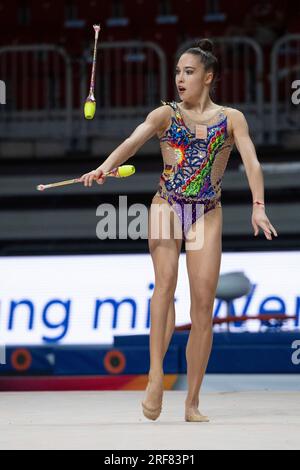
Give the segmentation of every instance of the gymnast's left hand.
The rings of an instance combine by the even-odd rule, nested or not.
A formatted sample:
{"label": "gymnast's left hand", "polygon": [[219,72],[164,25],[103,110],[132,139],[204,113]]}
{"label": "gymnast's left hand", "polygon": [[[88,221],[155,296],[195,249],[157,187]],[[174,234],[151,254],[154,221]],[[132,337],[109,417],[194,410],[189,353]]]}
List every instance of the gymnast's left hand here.
{"label": "gymnast's left hand", "polygon": [[271,223],[266,214],[265,211],[264,207],[255,206],[253,207],[252,220],[252,224],[254,231],[254,236],[257,236],[259,233],[259,226],[263,230],[265,235],[268,240],[272,240],[272,234],[276,236],[277,237],[278,235],[276,230]]}

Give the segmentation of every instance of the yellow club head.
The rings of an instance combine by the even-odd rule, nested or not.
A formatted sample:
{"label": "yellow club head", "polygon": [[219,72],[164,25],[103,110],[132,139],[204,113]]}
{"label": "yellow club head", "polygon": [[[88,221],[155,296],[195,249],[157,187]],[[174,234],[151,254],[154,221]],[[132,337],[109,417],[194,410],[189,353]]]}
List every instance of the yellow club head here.
{"label": "yellow club head", "polygon": [[119,177],[127,177],[133,175],[135,172],[135,167],[132,165],[123,165],[118,168],[118,173]]}
{"label": "yellow club head", "polygon": [[84,113],[85,119],[90,120],[91,120],[94,118],[96,110],[96,101],[87,100],[85,103],[84,109]]}

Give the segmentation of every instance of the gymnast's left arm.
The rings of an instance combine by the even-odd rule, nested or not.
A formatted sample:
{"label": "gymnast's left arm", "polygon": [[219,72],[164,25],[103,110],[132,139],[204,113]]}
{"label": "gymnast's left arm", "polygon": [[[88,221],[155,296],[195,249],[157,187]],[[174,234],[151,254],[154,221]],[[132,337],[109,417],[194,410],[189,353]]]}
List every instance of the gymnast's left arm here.
{"label": "gymnast's left arm", "polygon": [[252,224],[254,231],[254,236],[257,236],[259,232],[259,227],[263,230],[265,235],[268,240],[272,240],[272,234],[278,236],[277,232],[267,216],[265,210],[265,206],[261,204],[253,204],[258,201],[264,204],[264,183],[263,172],[259,161],[258,160],[255,148],[249,134],[249,128],[247,122],[243,113],[236,109],[231,109],[230,116],[229,115],[232,125],[232,130],[236,146],[241,156],[245,169],[247,177],[252,194],[253,201]]}

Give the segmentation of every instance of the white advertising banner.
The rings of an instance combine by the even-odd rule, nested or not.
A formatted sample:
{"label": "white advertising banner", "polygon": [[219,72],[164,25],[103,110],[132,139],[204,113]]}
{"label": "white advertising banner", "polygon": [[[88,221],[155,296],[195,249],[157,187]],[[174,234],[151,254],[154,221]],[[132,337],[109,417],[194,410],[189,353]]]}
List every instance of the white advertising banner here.
{"label": "white advertising banner", "polygon": [[[8,345],[98,344],[112,344],[114,335],[149,334],[150,302],[154,286],[154,273],[150,254],[131,254],[129,255],[99,255],[23,257],[0,257],[0,264],[0,343]],[[300,252],[289,251],[285,252],[268,252],[222,253],[221,274],[239,271],[244,272],[251,282],[252,288],[250,294],[232,302],[235,316],[248,315],[252,316],[262,313],[272,312],[296,315],[297,319],[288,321],[286,328],[299,328],[300,294]],[[178,282],[175,297],[177,327],[190,322],[190,297],[185,255],[181,253]],[[216,299],[214,306],[214,315],[221,318],[226,316],[226,306],[224,301]],[[241,327],[243,331],[259,331],[260,321],[249,321]],[[220,329],[226,329],[226,325],[223,325]]]}

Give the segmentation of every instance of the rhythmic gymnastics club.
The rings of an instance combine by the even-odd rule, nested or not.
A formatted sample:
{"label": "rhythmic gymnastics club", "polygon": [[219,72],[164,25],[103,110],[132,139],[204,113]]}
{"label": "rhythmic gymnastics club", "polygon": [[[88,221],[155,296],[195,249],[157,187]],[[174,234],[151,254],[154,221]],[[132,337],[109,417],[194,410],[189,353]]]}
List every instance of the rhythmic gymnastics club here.
{"label": "rhythmic gymnastics club", "polygon": [[93,61],[91,80],[89,95],[86,100],[85,102],[84,109],[84,115],[86,119],[91,120],[94,118],[96,110],[95,87],[95,74],[96,70],[97,50],[97,45],[98,41],[99,33],[101,29],[100,25],[93,25],[93,27],[95,31],[95,41]]}
{"label": "rhythmic gymnastics club", "polygon": [[[108,172],[104,173],[104,176],[107,176],[119,178],[129,177],[135,173],[135,167],[132,165],[124,165],[119,167],[115,168]],[[37,186],[36,189],[39,191],[43,191],[46,189],[53,188],[55,187],[68,185],[81,182],[81,178],[75,178],[77,179],[73,179],[60,182],[43,185],[42,184]]]}

